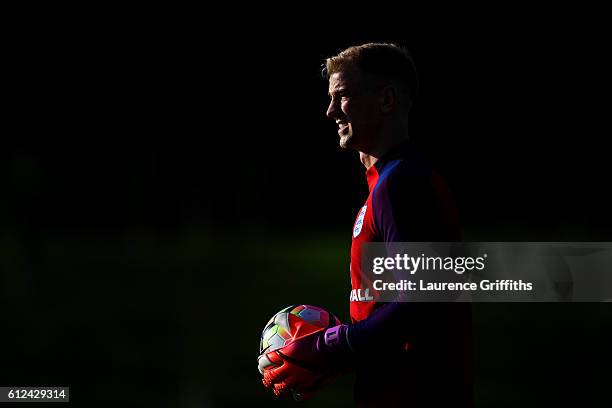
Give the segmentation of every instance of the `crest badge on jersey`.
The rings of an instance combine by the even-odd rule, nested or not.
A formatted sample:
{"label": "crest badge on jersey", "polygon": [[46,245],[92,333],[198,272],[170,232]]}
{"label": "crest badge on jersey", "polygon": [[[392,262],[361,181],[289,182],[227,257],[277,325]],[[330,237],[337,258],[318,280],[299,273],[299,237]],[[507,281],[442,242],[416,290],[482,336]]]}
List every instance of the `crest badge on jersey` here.
{"label": "crest badge on jersey", "polygon": [[353,233],[353,238],[356,238],[360,233],[362,229],[367,209],[367,204],[363,206],[358,214],[357,219],[354,226]]}

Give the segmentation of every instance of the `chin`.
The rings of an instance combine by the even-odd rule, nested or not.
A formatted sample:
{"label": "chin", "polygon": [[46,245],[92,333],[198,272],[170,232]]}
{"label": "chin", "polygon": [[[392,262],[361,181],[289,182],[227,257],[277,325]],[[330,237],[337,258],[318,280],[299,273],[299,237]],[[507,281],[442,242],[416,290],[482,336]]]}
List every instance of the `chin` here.
{"label": "chin", "polygon": [[343,149],[349,149],[351,148],[350,137],[348,136],[346,137],[341,137],[339,141],[339,147]]}
{"label": "chin", "polygon": [[349,133],[347,135],[340,137],[340,141],[339,143],[341,148],[344,149],[355,149],[355,144],[356,140],[354,135]]}
{"label": "chin", "polygon": [[348,136],[341,138],[339,144],[342,149],[350,149],[358,151],[361,151],[359,140],[358,140],[352,135],[348,135]]}

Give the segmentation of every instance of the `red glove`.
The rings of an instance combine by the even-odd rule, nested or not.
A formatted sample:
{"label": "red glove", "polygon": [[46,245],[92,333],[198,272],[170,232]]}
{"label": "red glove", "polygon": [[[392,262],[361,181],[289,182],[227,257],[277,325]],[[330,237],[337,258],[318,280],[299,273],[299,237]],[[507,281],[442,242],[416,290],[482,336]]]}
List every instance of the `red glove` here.
{"label": "red glove", "polygon": [[339,338],[346,335],[346,325],[340,325],[326,330],[322,329],[295,340],[283,348],[261,355],[258,359],[259,370],[263,373],[263,384],[278,396],[283,396],[291,392],[296,400],[304,400],[310,397],[315,392],[331,382],[350,367],[350,350],[336,347],[339,342]]}

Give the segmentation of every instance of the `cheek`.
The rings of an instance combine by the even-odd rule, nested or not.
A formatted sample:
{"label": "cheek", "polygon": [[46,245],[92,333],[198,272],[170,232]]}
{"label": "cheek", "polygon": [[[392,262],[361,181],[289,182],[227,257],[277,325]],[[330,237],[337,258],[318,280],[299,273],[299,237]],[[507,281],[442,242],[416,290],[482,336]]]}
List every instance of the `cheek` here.
{"label": "cheek", "polygon": [[375,117],[374,113],[370,108],[366,106],[353,104],[354,105],[348,106],[346,110],[343,110],[349,122],[355,127],[362,127],[367,126],[371,123],[375,121]]}
{"label": "cheek", "polygon": [[365,123],[376,121],[379,116],[379,107],[374,100],[367,99],[363,98],[363,99],[356,100],[351,103],[346,103],[342,104],[342,109],[345,114],[350,120],[354,122]]}
{"label": "cheek", "polygon": [[346,103],[342,105],[342,110],[348,121],[352,123],[362,122],[363,115],[366,113],[361,108],[359,104],[351,103]]}
{"label": "cheek", "polygon": [[343,114],[348,118],[352,117],[351,116],[351,105],[348,103],[341,103],[340,107]]}

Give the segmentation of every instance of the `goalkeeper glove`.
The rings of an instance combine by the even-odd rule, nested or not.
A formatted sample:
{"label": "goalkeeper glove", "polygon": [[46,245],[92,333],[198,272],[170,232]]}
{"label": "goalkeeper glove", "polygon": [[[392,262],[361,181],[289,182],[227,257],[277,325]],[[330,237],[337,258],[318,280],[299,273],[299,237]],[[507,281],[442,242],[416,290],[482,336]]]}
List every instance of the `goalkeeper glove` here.
{"label": "goalkeeper glove", "polygon": [[348,325],[339,325],[328,329],[315,332],[295,340],[282,348],[271,352],[262,354],[258,359],[258,366],[263,375],[263,384],[278,396],[283,396],[291,392],[296,400],[306,400],[320,389],[351,368],[351,351],[347,335]]}

